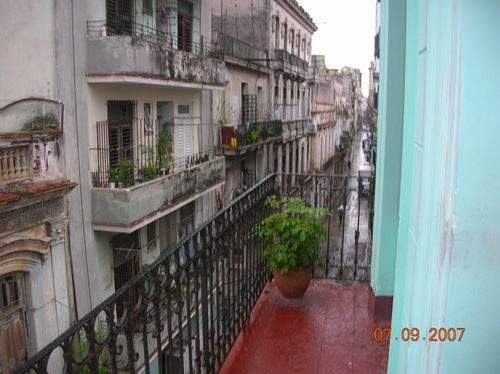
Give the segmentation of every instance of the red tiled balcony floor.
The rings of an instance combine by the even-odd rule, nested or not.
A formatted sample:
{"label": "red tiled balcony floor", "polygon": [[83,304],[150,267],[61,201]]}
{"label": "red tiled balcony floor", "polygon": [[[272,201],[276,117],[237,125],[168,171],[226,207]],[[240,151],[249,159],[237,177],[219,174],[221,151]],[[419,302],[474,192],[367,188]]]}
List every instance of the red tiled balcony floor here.
{"label": "red tiled balcony floor", "polygon": [[290,301],[283,298],[273,282],[268,284],[253,310],[248,328],[240,334],[221,371],[224,374],[246,373],[265,374],[298,373],[311,374],[322,373],[335,374],[365,374],[386,373],[389,343],[376,343],[372,337],[373,327],[389,326],[389,322],[374,322],[368,311],[369,284],[341,285],[332,281],[315,279],[302,300]]}

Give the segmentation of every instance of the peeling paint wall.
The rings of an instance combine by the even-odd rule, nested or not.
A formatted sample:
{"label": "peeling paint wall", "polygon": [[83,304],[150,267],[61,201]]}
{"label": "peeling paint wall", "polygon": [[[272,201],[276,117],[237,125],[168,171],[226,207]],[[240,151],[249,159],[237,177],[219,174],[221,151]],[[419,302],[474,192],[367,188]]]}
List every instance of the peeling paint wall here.
{"label": "peeling paint wall", "polygon": [[91,75],[110,75],[123,74],[133,76],[163,79],[213,85],[223,85],[225,74],[223,61],[197,54],[171,49],[140,41],[134,40],[129,36],[105,36],[107,37],[92,38],[88,39],[88,68],[87,73]]}
{"label": "peeling paint wall", "polygon": [[186,199],[196,194],[201,193],[209,187],[225,181],[224,158],[218,157],[213,160],[171,175],[127,189],[92,189],[92,204],[93,224],[100,225],[122,226],[126,227],[145,219],[150,215],[181,203]]}

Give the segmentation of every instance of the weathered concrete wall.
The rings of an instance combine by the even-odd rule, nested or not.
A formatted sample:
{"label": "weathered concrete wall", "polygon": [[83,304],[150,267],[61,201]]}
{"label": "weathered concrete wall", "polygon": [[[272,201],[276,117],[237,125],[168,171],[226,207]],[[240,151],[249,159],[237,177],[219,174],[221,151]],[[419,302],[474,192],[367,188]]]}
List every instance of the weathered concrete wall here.
{"label": "weathered concrete wall", "polygon": [[93,225],[107,225],[119,227],[129,227],[158,212],[175,206],[191,196],[202,192],[209,187],[221,183],[225,180],[224,157],[217,158],[189,169],[146,183],[127,189],[91,189]]}
{"label": "weathered concrete wall", "polygon": [[105,36],[107,37],[89,38],[88,43],[88,66],[87,73],[91,75],[106,75],[123,74],[135,76],[174,80],[195,83],[214,85],[224,85],[224,61],[178,50],[157,46],[153,44],[134,40],[129,36]]}
{"label": "weathered concrete wall", "polygon": [[[211,23],[213,30],[220,31],[251,45],[261,50],[269,50],[269,37],[270,27],[268,10],[266,4],[268,0],[255,0],[251,1],[243,0],[210,0]],[[221,18],[221,10],[223,13]]]}
{"label": "weathered concrete wall", "polygon": [[55,31],[55,14],[54,10],[55,0],[49,1],[35,5],[32,1],[26,0],[2,2],[0,14],[0,24],[2,28],[0,35],[0,43],[2,50],[0,54],[0,102],[5,103],[27,97],[37,97],[56,98],[57,94],[56,81],[56,47],[54,35]]}

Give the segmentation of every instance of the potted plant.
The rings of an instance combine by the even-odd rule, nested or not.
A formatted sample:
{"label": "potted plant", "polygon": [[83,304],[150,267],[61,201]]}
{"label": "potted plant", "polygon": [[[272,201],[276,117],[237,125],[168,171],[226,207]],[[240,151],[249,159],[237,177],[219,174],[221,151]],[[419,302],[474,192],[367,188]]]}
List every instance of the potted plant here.
{"label": "potted plant", "polygon": [[114,188],[116,187],[116,183],[118,183],[119,179],[119,173],[118,168],[114,167],[113,167],[108,170],[108,176],[109,186],[110,188]]}
{"label": "potted plant", "polygon": [[132,186],[134,183],[134,165],[132,161],[128,159],[122,159],[119,163],[117,167],[118,171],[118,179],[120,188],[126,188]]}
{"label": "potted plant", "polygon": [[265,241],[266,245],[263,255],[264,261],[273,274],[276,284],[281,294],[287,298],[302,298],[311,282],[313,266],[319,257],[320,245],[320,239],[327,234],[321,222],[321,218],[327,214],[327,209],[310,208],[301,198],[287,197],[280,200],[273,196],[268,199],[266,203],[274,212],[264,220],[257,234]]}

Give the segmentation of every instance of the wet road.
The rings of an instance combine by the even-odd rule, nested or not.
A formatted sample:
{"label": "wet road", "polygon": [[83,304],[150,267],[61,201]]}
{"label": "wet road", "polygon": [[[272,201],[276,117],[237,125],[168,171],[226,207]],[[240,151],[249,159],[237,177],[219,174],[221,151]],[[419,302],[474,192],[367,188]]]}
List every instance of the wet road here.
{"label": "wet road", "polygon": [[[336,206],[332,207],[332,213],[325,224],[329,236],[322,242],[320,263],[315,272],[316,276],[323,277],[328,273],[328,278],[351,280],[365,280],[369,279],[369,270],[371,251],[369,236],[369,198],[358,196],[357,178],[359,168],[366,165],[361,141],[367,136],[365,130],[360,130],[356,135],[352,144],[353,148],[351,166],[351,171],[345,195],[346,209],[344,217],[339,219],[341,206],[343,206],[344,194],[340,193],[336,202]],[[356,233],[359,229],[359,239],[356,247]]]}

